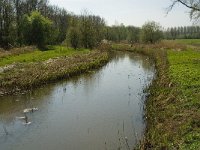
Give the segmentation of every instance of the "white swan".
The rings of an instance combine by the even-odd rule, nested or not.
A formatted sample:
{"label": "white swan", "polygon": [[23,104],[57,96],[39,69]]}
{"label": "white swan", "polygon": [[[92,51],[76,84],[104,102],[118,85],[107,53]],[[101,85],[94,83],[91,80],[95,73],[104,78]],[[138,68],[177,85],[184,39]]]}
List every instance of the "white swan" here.
{"label": "white swan", "polygon": [[28,109],[24,109],[23,112],[26,113],[33,112],[34,111],[38,111],[38,108],[26,108]]}

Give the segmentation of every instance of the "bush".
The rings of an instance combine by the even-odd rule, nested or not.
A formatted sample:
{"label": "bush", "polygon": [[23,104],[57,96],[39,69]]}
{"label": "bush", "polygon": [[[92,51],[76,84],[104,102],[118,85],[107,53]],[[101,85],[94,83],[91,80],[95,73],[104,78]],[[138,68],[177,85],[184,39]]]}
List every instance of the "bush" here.
{"label": "bush", "polygon": [[32,44],[37,45],[38,48],[44,48],[46,45],[51,34],[51,28],[52,22],[47,18],[46,18],[39,13],[40,12],[35,11],[33,12],[32,12],[30,16],[25,15],[24,18],[21,23],[21,26],[23,37],[24,38],[26,43],[28,44]]}
{"label": "bush", "polygon": [[77,49],[79,47],[80,39],[80,32],[78,28],[76,27],[71,27],[69,30],[68,35],[69,41],[71,45],[74,49]]}

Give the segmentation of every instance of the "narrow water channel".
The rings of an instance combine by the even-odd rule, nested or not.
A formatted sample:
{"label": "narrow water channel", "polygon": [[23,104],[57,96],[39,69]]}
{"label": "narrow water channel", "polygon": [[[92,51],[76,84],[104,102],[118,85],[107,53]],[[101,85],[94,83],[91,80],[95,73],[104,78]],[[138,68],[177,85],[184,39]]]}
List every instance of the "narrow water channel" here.
{"label": "narrow water channel", "polygon": [[[44,87],[35,90],[30,93],[22,95],[0,97],[0,150],[105,150],[115,150],[119,149],[128,150],[133,148],[141,138],[145,127],[145,123],[143,119],[144,112],[143,110],[146,93],[144,93],[144,89],[150,84],[154,76],[154,68],[152,63],[147,57],[130,53],[120,53],[115,53],[109,64],[100,69],[71,79],[70,80],[48,85]],[[25,117],[23,111],[25,108],[38,108],[38,111],[26,113],[29,125],[25,125],[25,120],[18,117]]]}

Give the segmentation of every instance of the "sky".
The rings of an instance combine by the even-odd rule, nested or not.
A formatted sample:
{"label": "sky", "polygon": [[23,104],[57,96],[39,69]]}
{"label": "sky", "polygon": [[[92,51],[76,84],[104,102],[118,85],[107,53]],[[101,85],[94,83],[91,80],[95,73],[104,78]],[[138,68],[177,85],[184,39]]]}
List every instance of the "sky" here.
{"label": "sky", "polygon": [[172,11],[167,14],[166,12],[166,8],[171,4],[171,0],[49,0],[50,4],[56,5],[60,7],[65,8],[67,11],[72,12],[76,14],[80,14],[85,10],[86,10],[95,15],[98,15],[102,17],[106,20],[107,25],[116,25],[122,23],[125,25],[132,25],[140,27],[146,22],[149,21],[155,21],[160,23],[163,27],[168,28],[166,27],[183,26],[187,26],[192,25],[192,21],[190,21],[189,14],[189,9],[185,7],[180,4],[176,5]]}

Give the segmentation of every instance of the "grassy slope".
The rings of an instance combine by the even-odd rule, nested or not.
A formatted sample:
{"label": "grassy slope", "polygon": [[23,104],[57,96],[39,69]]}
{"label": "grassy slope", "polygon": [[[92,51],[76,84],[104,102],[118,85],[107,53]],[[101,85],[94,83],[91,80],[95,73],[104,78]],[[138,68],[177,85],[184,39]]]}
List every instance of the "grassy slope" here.
{"label": "grassy slope", "polygon": [[90,51],[86,49],[77,50],[71,49],[73,48],[68,48],[61,46],[53,46],[52,45],[51,50],[45,51],[38,51],[40,50],[30,51],[32,52],[17,55],[13,55],[9,56],[0,57],[0,66],[3,66],[8,65],[14,63],[22,63],[35,62],[49,60],[47,59],[63,56],[70,56],[76,54],[82,54],[87,53]]}
{"label": "grassy slope", "polygon": [[161,60],[161,56],[156,58],[157,62],[158,77],[151,88],[150,87],[151,94],[147,103],[147,120],[148,126],[146,134],[146,145],[140,149],[182,149],[189,150],[187,149],[197,150],[200,146],[200,100],[200,51],[193,49],[185,49],[180,51],[180,48],[171,50],[167,50],[165,55]]}

